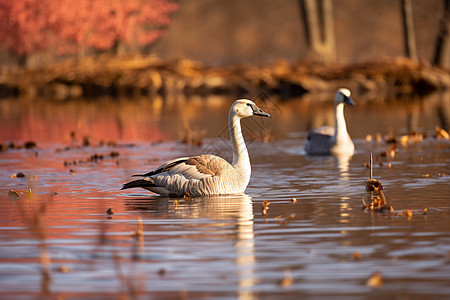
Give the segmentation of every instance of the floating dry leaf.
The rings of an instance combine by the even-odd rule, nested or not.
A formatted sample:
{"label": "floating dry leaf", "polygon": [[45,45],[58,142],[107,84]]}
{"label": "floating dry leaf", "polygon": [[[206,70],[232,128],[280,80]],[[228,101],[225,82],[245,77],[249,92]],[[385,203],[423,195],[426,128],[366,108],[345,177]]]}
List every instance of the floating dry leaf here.
{"label": "floating dry leaf", "polygon": [[296,198],[292,198],[291,201],[292,203],[296,203],[297,201],[297,199]]}
{"label": "floating dry leaf", "polygon": [[63,273],[70,273],[72,271],[70,267],[66,266],[61,266],[57,268],[57,271]]}
{"label": "floating dry leaf", "polygon": [[413,131],[408,134],[409,135],[404,135],[400,137],[400,143],[404,145],[411,144],[417,144],[423,142],[423,138],[424,138],[423,134],[418,132]]}
{"label": "floating dry leaf", "polygon": [[387,135],[385,137],[385,142],[389,144],[392,143],[397,143],[397,139],[393,134],[392,130],[389,130]]}
{"label": "floating dry leaf", "polygon": [[365,203],[364,199],[362,199],[363,205],[363,209],[365,210],[369,210],[384,213],[384,212],[388,212],[392,213],[394,212],[394,208],[392,206],[388,205],[385,197],[383,191],[380,191],[380,195],[379,195],[375,198],[371,199],[373,200],[368,204]]}
{"label": "floating dry leaf", "polygon": [[366,180],[366,190],[370,192],[379,192],[384,189],[383,188],[381,182],[375,179],[370,179]]}
{"label": "floating dry leaf", "polygon": [[292,285],[293,281],[291,270],[288,268],[287,267],[284,271],[284,277],[280,282],[280,286],[284,287],[288,287],[288,286]]}
{"label": "floating dry leaf", "polygon": [[374,272],[370,278],[366,281],[366,285],[371,287],[374,288],[379,288],[383,285],[383,281],[382,278],[381,273],[377,271],[378,272]]}
{"label": "floating dry leaf", "polygon": [[8,195],[11,197],[19,197],[20,195],[20,193],[19,192],[12,189],[10,191],[9,189]]}
{"label": "floating dry leaf", "polygon": [[36,147],[37,147],[37,146],[36,142],[32,141],[28,141],[24,143],[24,147],[27,149],[32,149]]}
{"label": "floating dry leaf", "polygon": [[355,260],[359,260],[361,257],[361,253],[359,252],[354,252],[353,255],[353,259]]}
{"label": "floating dry leaf", "polygon": [[379,133],[376,133],[376,139],[377,143],[381,143],[382,141],[382,137],[381,133],[377,132]]}
{"label": "floating dry leaf", "polygon": [[395,144],[393,144],[390,148],[384,151],[379,154],[380,157],[392,158],[396,158],[395,157],[398,151],[397,150],[397,145]]}
{"label": "floating dry leaf", "polygon": [[413,214],[411,210],[409,209],[407,209],[406,214],[408,218],[411,218]]}
{"label": "floating dry leaf", "polygon": [[23,178],[27,176],[22,172],[18,172],[17,174],[15,173],[11,174],[11,178],[15,179],[16,178]]}
{"label": "floating dry leaf", "polygon": [[132,236],[139,239],[142,244],[143,242],[143,227],[142,218],[140,217],[138,217],[138,228],[134,233],[133,231]]}
{"label": "floating dry leaf", "polygon": [[263,215],[267,215],[267,211],[269,208],[270,202],[266,200],[264,200],[264,202],[262,204],[262,211]]}
{"label": "floating dry leaf", "polygon": [[111,215],[114,214],[114,213],[111,208],[108,208],[106,212],[107,215]]}
{"label": "floating dry leaf", "polygon": [[166,273],[166,269],[162,268],[158,270],[158,275],[160,276],[164,276]]}
{"label": "floating dry leaf", "polygon": [[109,155],[110,156],[113,158],[117,157],[121,154],[119,152],[115,151],[111,151]]}
{"label": "floating dry leaf", "polygon": [[436,127],[436,131],[435,138],[440,139],[445,139],[449,140],[450,139],[450,135],[446,131],[439,127]]}

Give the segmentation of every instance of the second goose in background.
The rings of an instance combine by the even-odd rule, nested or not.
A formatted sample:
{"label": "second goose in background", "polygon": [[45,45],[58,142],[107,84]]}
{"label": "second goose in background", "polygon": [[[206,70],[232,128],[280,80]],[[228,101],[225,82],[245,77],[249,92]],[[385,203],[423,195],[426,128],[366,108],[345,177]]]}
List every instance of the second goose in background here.
{"label": "second goose in background", "polygon": [[354,151],[354,145],[348,133],[344,113],[344,104],[355,105],[352,99],[350,90],[341,87],[337,92],[334,100],[335,110],[335,127],[321,127],[311,130],[308,135],[305,144],[305,150],[308,155],[340,155],[342,154],[347,155],[353,155]]}

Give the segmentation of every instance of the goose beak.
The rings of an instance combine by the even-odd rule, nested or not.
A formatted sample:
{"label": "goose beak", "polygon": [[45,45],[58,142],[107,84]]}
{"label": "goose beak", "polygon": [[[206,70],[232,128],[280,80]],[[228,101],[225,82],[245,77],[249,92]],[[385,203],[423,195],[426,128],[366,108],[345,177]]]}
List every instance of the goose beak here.
{"label": "goose beak", "polygon": [[356,104],[351,97],[344,97],[344,103],[354,106],[356,105]]}
{"label": "goose beak", "polygon": [[252,105],[253,113],[254,115],[259,116],[270,117],[270,114],[269,114],[265,112],[261,109],[255,105]]}

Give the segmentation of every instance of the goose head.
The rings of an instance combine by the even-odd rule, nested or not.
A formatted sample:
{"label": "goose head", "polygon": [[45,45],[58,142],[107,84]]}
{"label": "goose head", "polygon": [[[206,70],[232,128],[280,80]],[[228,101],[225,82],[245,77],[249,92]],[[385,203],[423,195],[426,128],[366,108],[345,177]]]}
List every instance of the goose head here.
{"label": "goose head", "polygon": [[238,117],[242,119],[243,118],[254,116],[259,116],[270,117],[270,114],[269,114],[265,112],[256,105],[253,101],[246,99],[240,99],[235,101],[231,107],[230,111],[230,115],[233,115]]}
{"label": "goose head", "polygon": [[353,106],[356,105],[352,98],[351,97],[351,93],[349,89],[345,88],[340,88],[337,92],[335,98],[335,105],[337,105],[341,103],[348,104]]}

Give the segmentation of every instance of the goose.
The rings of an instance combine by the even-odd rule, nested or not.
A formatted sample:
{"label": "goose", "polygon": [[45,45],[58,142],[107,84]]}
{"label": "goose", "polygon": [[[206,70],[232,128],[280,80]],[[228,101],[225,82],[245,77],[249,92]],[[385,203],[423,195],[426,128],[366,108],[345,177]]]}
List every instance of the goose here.
{"label": "goose", "polygon": [[326,126],[313,129],[308,134],[305,144],[305,150],[308,155],[353,155],[354,151],[354,145],[348,133],[344,113],[344,104],[355,105],[355,103],[352,99],[350,90],[345,88],[339,88],[334,98],[335,112],[335,128]]}
{"label": "goose", "polygon": [[143,178],[123,184],[122,190],[130,188],[140,187],[163,196],[181,196],[188,195],[194,197],[214,195],[243,194],[250,180],[251,170],[250,160],[241,128],[241,119],[253,116],[257,116],[270,117],[270,115],[259,108],[253,101],[246,99],[238,99],[232,105],[229,111],[228,120],[228,127],[232,144],[233,152],[233,159],[231,164],[223,158],[210,154],[179,158],[166,162],[154,170],[142,175],[135,175]]}

